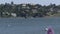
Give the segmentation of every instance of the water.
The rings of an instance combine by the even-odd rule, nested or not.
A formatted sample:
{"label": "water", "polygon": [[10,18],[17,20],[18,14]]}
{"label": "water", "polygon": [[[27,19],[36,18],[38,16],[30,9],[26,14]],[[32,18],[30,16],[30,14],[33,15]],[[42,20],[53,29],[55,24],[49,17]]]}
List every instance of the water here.
{"label": "water", "polygon": [[57,17],[53,18],[26,18],[28,19],[20,18],[0,18],[0,34],[46,34],[45,28],[48,26],[52,26],[54,30],[55,34],[60,34],[60,17]]}

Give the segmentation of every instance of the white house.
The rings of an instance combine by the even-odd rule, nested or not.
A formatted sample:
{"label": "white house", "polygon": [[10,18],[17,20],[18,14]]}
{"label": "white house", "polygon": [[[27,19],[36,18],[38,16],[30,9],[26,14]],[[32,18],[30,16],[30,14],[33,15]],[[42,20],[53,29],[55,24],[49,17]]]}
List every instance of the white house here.
{"label": "white house", "polygon": [[11,16],[16,17],[17,16],[16,13],[11,13]]}

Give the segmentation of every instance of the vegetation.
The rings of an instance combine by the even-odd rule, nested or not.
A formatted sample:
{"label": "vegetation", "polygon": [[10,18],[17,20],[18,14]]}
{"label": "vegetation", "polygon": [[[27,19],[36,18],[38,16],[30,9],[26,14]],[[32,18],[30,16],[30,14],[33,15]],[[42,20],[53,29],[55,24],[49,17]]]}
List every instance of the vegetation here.
{"label": "vegetation", "polygon": [[0,4],[0,17],[26,17],[24,18],[31,17],[40,17],[51,16],[51,15],[55,16],[56,13],[57,15],[60,11],[60,5],[51,4],[47,6],[43,5],[45,6],[43,6],[39,4],[14,4],[12,1],[11,4],[7,3],[3,4]]}

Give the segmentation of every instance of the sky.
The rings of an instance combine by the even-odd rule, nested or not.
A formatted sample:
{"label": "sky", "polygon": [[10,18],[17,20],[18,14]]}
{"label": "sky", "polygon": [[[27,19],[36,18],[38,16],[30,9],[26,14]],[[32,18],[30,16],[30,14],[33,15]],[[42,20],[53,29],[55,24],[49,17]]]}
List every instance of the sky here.
{"label": "sky", "polygon": [[2,3],[3,5],[6,1],[6,3],[11,3],[11,1],[12,1],[16,4],[26,3],[37,4],[45,5],[49,5],[50,3],[58,5],[60,4],[60,0],[4,0],[0,0],[0,5]]}

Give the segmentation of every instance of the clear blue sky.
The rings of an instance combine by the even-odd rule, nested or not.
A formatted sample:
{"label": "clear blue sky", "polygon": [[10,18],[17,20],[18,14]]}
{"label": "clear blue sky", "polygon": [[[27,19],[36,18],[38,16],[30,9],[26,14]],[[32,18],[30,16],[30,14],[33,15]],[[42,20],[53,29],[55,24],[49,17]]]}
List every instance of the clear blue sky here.
{"label": "clear blue sky", "polygon": [[4,5],[5,2],[10,3],[12,1],[16,4],[27,3],[39,4],[44,5],[49,5],[50,3],[54,4],[54,3],[58,5],[60,4],[60,0],[0,0],[0,4],[3,3]]}

